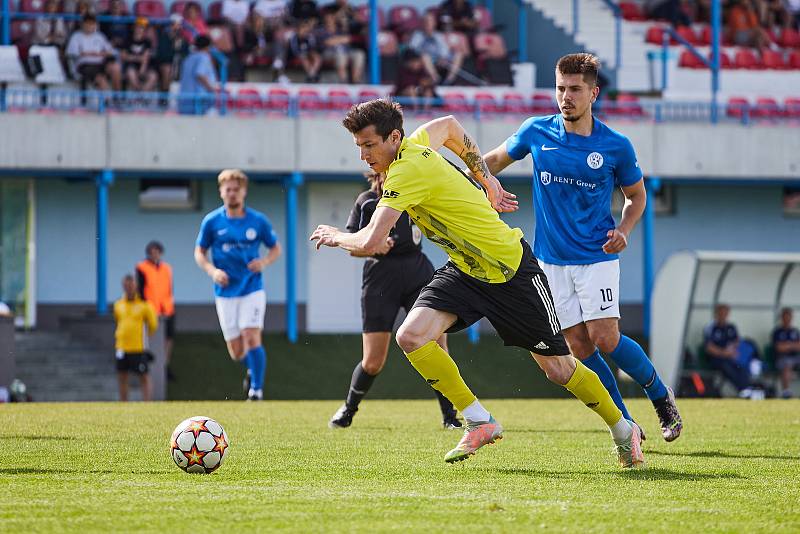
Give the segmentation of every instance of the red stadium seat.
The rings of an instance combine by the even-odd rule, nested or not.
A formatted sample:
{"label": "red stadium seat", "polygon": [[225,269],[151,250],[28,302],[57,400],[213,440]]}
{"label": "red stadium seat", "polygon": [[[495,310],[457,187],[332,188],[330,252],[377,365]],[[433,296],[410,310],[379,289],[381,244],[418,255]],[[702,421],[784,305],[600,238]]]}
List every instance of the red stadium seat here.
{"label": "red stadium seat", "polygon": [[[370,15],[369,8],[369,4],[364,4],[355,8],[355,16],[357,20],[363,24],[368,24]],[[386,29],[386,23],[384,11],[379,6],[378,11],[378,25],[381,30]]]}
{"label": "red stadium seat", "polygon": [[208,21],[223,21],[222,9],[223,5],[222,1],[217,0],[208,4]]}
{"label": "red stadium seat", "polygon": [[510,113],[528,114],[530,110],[530,106],[527,103],[524,95],[517,93],[510,93],[512,92],[504,94],[503,99],[503,107],[505,112]]}
{"label": "red stadium seat", "polygon": [[800,97],[789,97],[784,100],[784,113],[786,117],[797,119],[800,119]]}
{"label": "red stadium seat", "polygon": [[265,101],[263,108],[270,110],[287,112],[289,110],[290,100],[290,94],[288,90],[281,88],[272,88],[268,90],[266,102]]}
{"label": "red stadium seat", "polygon": [[761,54],[762,56],[762,61],[765,68],[773,70],[787,70],[789,67],[784,60],[783,54],[774,50],[764,49]]}
{"label": "red stadium seat", "polygon": [[[105,14],[109,12],[111,0],[97,0],[95,3],[95,12],[98,14]],[[122,11],[123,15],[128,16],[130,15],[130,10],[129,10],[127,2],[123,1],[122,4]]]}
{"label": "red stadium seat", "polygon": [[454,113],[464,113],[471,112],[473,108],[470,105],[465,95],[459,92],[451,92],[443,96],[443,107],[444,111]]}
{"label": "red stadium seat", "polygon": [[[28,13],[40,13],[44,11],[44,0],[20,0],[19,4],[19,8],[21,12]],[[13,6],[13,2],[9,4]],[[11,8],[13,12],[13,7]]]}
{"label": "red stadium seat", "polygon": [[473,8],[474,10],[475,17],[478,21],[478,32],[487,32],[491,31],[494,25],[490,11],[486,7],[482,6],[476,6]]}
{"label": "red stadium seat", "polygon": [[732,97],[728,100],[727,109],[727,116],[734,118],[739,118],[743,117],[747,113],[749,113],[749,103],[747,99],[742,97]]}
{"label": "red stadium seat", "polygon": [[783,112],[775,99],[767,97],[757,98],[756,103],[752,110],[752,116],[758,118],[779,118],[783,116]]}
{"label": "red stadium seat", "polygon": [[781,33],[777,41],[780,46],[786,48],[800,48],[800,32],[799,32],[793,28],[785,28]]}
{"label": "red stadium seat", "polygon": [[[712,30],[710,25],[703,25],[699,32],[699,44],[702,46],[710,46],[712,39]],[[730,40],[726,33],[727,32],[722,31],[720,36],[721,40],[721,44],[724,46],[732,46]]]}
{"label": "red stadium seat", "polygon": [[167,12],[165,7],[161,0],[136,0],[133,6],[134,15],[137,16],[151,18],[167,18]]}
{"label": "red stadium seat", "polygon": [[[662,45],[665,32],[666,31],[664,27],[660,25],[654,25],[647,29],[645,41],[649,43],[657,45]],[[675,43],[670,42],[671,45]]]}
{"label": "red stadium seat", "polygon": [[34,28],[34,20],[12,20],[11,23],[10,34],[12,44],[20,42],[27,43],[31,40]]}
{"label": "red stadium seat", "polygon": [[302,111],[310,111],[321,110],[325,108],[325,104],[318,90],[314,89],[300,89],[298,92],[298,109]]}
{"label": "red stadium seat", "polygon": [[742,48],[737,50],[734,56],[734,68],[741,69],[757,70],[764,69],[764,66],[760,59],[750,48]]}
{"label": "red stadium seat", "polygon": [[800,69],[800,50],[796,50],[791,52],[790,51],[788,62],[789,68],[794,69]]}
{"label": "red stadium seat", "polygon": [[480,112],[485,113],[497,113],[503,111],[502,107],[498,105],[494,95],[490,93],[480,92],[474,94],[475,105]]}
{"label": "red stadium seat", "polygon": [[421,19],[419,14],[415,7],[411,5],[398,5],[389,9],[388,16],[388,21],[389,27],[402,36],[420,28],[421,24]]}
{"label": "red stadium seat", "polygon": [[701,40],[692,28],[688,26],[680,26],[676,29],[676,33],[687,41],[691,44],[695,46],[700,45]]}
{"label": "red stadium seat", "polygon": [[176,13],[182,15],[187,4],[191,3],[191,0],[175,0],[170,6],[170,11],[169,9],[170,14]]}
{"label": "red stadium seat", "polygon": [[645,21],[647,18],[641,6],[635,2],[619,2],[618,6],[621,11],[623,19],[631,21]]}
{"label": "red stadium seat", "polygon": [[637,96],[625,93],[619,93],[617,96],[615,110],[620,116],[635,117],[640,117],[644,115],[644,111]]}
{"label": "red stadium seat", "polygon": [[[720,50],[720,67],[723,69],[729,69],[734,68],[733,62],[728,55],[724,52]],[[710,60],[710,55],[709,58]]]}
{"label": "red stadium seat", "polygon": [[347,110],[352,106],[353,102],[349,92],[341,89],[330,89],[327,96],[327,108],[333,110]]}
{"label": "red stadium seat", "polygon": [[684,50],[681,54],[679,58],[679,66],[682,67],[694,69],[700,69],[707,68],[704,62],[688,50]]}
{"label": "red stadium seat", "polygon": [[553,114],[558,112],[558,107],[550,94],[545,94],[537,93],[532,95],[532,100],[531,113],[534,115],[544,115]]}
{"label": "red stadium seat", "polygon": [[377,99],[383,96],[377,91],[369,89],[363,89],[358,92],[357,98],[357,102],[361,103]]}
{"label": "red stadium seat", "polygon": [[237,92],[233,104],[233,108],[239,111],[250,112],[259,110],[264,108],[264,102],[258,90],[254,88],[240,88]]}

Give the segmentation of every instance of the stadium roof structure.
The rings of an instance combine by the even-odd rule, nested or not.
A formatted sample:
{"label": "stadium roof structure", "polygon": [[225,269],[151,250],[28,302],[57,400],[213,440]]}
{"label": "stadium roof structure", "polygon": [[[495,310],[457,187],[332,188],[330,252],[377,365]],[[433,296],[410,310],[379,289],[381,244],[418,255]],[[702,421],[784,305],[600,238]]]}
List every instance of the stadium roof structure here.
{"label": "stadium roof structure", "polygon": [[724,303],[730,305],[743,336],[767,339],[782,306],[800,307],[800,253],[785,252],[707,251],[687,250],[675,253],[663,264],[657,275],[651,300],[650,351],[654,365],[666,383],[675,389],[681,376],[685,350],[697,341],[702,341],[702,329],[712,318],[711,313],[717,304]]}

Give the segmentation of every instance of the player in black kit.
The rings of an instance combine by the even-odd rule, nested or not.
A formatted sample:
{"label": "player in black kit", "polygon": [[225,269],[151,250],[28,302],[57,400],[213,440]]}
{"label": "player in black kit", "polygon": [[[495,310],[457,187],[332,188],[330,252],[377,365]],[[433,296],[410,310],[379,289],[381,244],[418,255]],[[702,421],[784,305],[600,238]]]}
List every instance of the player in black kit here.
{"label": "player in black kit", "polygon": [[[407,214],[403,213],[392,230],[387,241],[385,253],[367,258],[363,270],[361,303],[362,307],[363,357],[354,370],[346,401],[333,416],[329,422],[329,428],[345,428],[350,426],[360,403],[386,362],[392,329],[399,309],[411,310],[420,291],[433,278],[434,268],[430,261],[422,252],[420,230],[412,224]],[[382,194],[383,174],[367,173],[371,188],[359,195],[351,212],[346,227],[353,234],[368,225]],[[434,389],[441,408],[444,428],[458,428],[462,425],[451,402]],[[446,333],[437,342],[447,351]]]}

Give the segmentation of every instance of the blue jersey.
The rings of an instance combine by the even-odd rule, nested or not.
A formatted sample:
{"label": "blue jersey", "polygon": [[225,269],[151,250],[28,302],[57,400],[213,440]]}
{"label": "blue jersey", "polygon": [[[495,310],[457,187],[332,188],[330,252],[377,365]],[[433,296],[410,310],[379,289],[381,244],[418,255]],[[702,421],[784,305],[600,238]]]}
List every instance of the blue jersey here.
{"label": "blue jersey", "polygon": [[259,248],[262,243],[270,249],[277,244],[277,237],[267,217],[256,210],[245,208],[244,218],[228,218],[224,206],[207,214],[202,221],[196,245],[204,249],[211,249],[214,265],[228,274],[229,282],[226,288],[215,284],[215,295],[222,297],[238,297],[247,295],[263,288],[262,276],[260,272],[251,272],[247,267],[249,262],[259,257]]}
{"label": "blue jersey", "polygon": [[602,246],[607,240],[607,231],[616,228],[610,207],[613,190],[617,187],[633,185],[643,178],[631,141],[595,118],[591,136],[583,136],[565,132],[562,116],[558,115],[530,118],[523,123],[517,132],[506,141],[507,152],[513,158],[519,160],[531,153],[533,161],[534,204],[537,222],[535,232],[534,255],[545,262],[558,265],[589,264],[616,259],[617,255],[603,253]]}

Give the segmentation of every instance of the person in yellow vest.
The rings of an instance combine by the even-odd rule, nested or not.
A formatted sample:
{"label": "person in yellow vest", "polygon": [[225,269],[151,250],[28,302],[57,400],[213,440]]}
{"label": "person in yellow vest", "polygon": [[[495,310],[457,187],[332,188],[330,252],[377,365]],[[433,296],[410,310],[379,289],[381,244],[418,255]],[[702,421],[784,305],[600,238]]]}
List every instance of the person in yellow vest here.
{"label": "person in yellow vest", "polygon": [[143,399],[148,402],[151,398],[151,387],[148,371],[148,364],[152,357],[147,349],[148,336],[156,331],[158,324],[156,313],[149,303],[141,299],[137,291],[137,284],[133,275],[127,274],[123,279],[122,284],[124,293],[122,297],[114,303],[114,317],[117,324],[115,335],[116,363],[118,378],[120,401],[128,401],[128,372],[133,372],[140,376]]}
{"label": "person in yellow vest", "polygon": [[136,279],[140,297],[150,303],[158,316],[164,318],[165,350],[165,355],[167,366],[167,379],[173,382],[174,376],[169,366],[172,352],[175,327],[175,309],[174,305],[172,267],[167,263],[163,261],[164,247],[162,243],[154,240],[149,242],[145,248],[146,256],[136,267]]}

